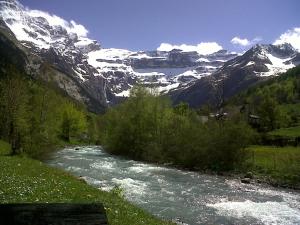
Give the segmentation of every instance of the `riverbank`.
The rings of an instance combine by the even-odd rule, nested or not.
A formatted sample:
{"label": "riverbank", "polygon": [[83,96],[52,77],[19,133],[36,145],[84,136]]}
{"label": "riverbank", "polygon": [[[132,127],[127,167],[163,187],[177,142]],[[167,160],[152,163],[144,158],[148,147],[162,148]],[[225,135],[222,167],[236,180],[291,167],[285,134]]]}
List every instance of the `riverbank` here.
{"label": "riverbank", "polygon": [[[163,225],[172,224],[160,220],[150,215],[138,207],[134,206],[118,196],[118,192],[105,192],[88,185],[68,173],[49,167],[38,161],[26,157],[18,156],[5,156],[9,151],[9,145],[0,141],[0,149],[2,149],[2,154],[0,154],[0,203],[15,202],[75,202],[79,203],[84,202],[101,202],[105,205],[110,223],[114,225],[122,224],[148,224]],[[239,185],[238,182],[244,174],[236,172],[218,174],[228,178],[229,186],[234,185],[234,192],[241,190],[244,185]],[[109,175],[112,163],[110,161],[103,164],[92,164],[97,168],[102,165],[100,172]],[[123,178],[114,180],[119,181],[125,181],[137,188],[139,184],[144,187],[142,184],[132,179],[127,179]],[[140,172],[145,169],[138,161],[128,170]],[[249,181],[252,183],[267,183],[270,181],[258,178],[256,173],[253,173],[254,178]],[[257,165],[262,164],[263,155],[268,159],[270,154],[266,155],[261,153],[254,157]],[[172,199],[174,197],[169,195],[169,191],[162,194],[168,199]],[[192,187],[189,182],[184,182],[190,184],[186,187],[182,187],[185,191]],[[196,179],[199,185],[203,185],[202,180]],[[82,151],[74,151],[70,156],[68,152],[68,157]],[[84,162],[79,153],[80,165]],[[262,146],[252,146],[256,151]],[[280,164],[276,164],[276,168],[281,170]],[[291,150],[292,152],[296,151],[296,155],[292,156],[297,157],[298,150]],[[288,152],[281,152],[281,155],[286,155]],[[261,152],[269,151],[271,150],[258,150]],[[179,174],[189,174],[183,171]],[[105,177],[99,175],[101,180]],[[142,178],[138,173],[138,179]],[[185,178],[189,175],[185,175],[181,178]],[[153,176],[157,176],[156,171]],[[180,180],[176,175],[176,180]],[[265,185],[259,185],[261,188]],[[212,179],[220,179],[216,177]],[[236,189],[236,185],[240,186]],[[207,194],[198,196],[206,196]],[[118,176],[113,177],[118,179]],[[229,196],[225,194],[226,198]],[[150,172],[152,167],[150,166]],[[79,174],[84,175],[80,172]]]}
{"label": "riverbank", "polygon": [[247,162],[246,160],[244,171],[246,172],[250,172],[256,182],[267,183],[273,186],[278,187],[290,188],[300,190],[300,147],[296,147],[288,146],[284,147],[266,146],[252,146],[246,149],[249,156]]}
{"label": "riverbank", "polygon": [[28,158],[24,156],[6,156],[9,151],[9,145],[1,141],[0,144],[0,203],[21,203],[36,202],[58,203],[62,202],[67,203],[79,203],[100,202],[104,204],[110,225],[171,225],[172,223],[163,221],[158,219],[141,209],[131,204],[113,192],[107,192],[94,188],[75,177],[61,170],[52,168],[39,161]]}
{"label": "riverbank", "polygon": [[110,190],[116,186],[120,186],[125,197],[134,204],[161,218],[178,218],[186,224],[262,224],[266,222],[277,224],[298,224],[300,220],[299,216],[300,208],[299,202],[300,198],[299,192],[280,188],[274,188],[268,185],[242,184],[239,180],[216,175],[212,176],[197,172],[181,170],[156,164],[147,163],[109,154],[98,146],[86,146],[84,147],[79,147],[77,151],[73,148],[66,148],[56,153],[52,158],[47,161],[47,164],[67,171],[78,177],[85,179],[90,185],[103,190]]}
{"label": "riverbank", "polygon": [[[237,166],[235,170],[229,171],[223,171],[203,170],[195,168],[193,169],[180,166],[174,164],[164,163],[165,167],[175,168],[181,170],[198,172],[201,174],[216,175],[238,180],[243,183],[262,184],[278,187],[296,190],[300,190],[300,147],[296,147],[288,146],[284,147],[268,146],[257,145],[248,147],[245,151],[248,159],[241,165]],[[159,163],[153,163],[159,166],[162,165]]]}
{"label": "riverbank", "polygon": [[[201,174],[216,175],[238,180],[243,183],[262,184],[278,187],[296,190],[300,190],[300,147],[296,147],[288,146],[284,147],[266,146],[257,145],[255,146],[251,146],[244,150],[247,156],[247,160],[242,165],[238,165],[235,170],[227,171],[217,171],[186,168],[178,165],[165,163],[163,166],[182,170],[198,172]],[[160,167],[161,163],[154,163]]]}

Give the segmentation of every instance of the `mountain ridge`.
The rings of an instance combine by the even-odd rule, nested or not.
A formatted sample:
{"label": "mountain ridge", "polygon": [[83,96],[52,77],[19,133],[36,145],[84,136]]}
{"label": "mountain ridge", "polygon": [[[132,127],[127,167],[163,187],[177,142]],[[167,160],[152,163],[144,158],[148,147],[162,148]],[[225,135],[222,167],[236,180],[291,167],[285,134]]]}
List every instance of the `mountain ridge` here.
{"label": "mountain ridge", "polygon": [[276,76],[299,64],[298,59],[300,55],[290,44],[275,45],[265,44],[260,44],[252,47],[242,55],[228,61],[217,71],[212,76],[198,80],[191,86],[185,89],[171,91],[170,95],[174,103],[177,104],[182,101],[189,103],[193,107],[197,107],[204,104],[212,104],[216,106],[220,106],[224,100],[253,85],[270,77]]}
{"label": "mountain ridge", "polygon": [[[81,25],[73,21],[68,22],[61,18],[42,11],[28,9],[15,0],[1,0],[0,16],[2,23],[7,28],[1,28],[3,32],[14,34],[19,43],[18,47],[34,60],[27,62],[26,68],[30,73],[37,74],[41,72],[39,69],[43,63],[49,63],[54,70],[55,77],[48,77],[49,73],[40,77],[47,81],[54,79],[57,85],[72,97],[86,104],[92,111],[99,112],[106,108],[119,102],[125,97],[129,96],[130,90],[135,84],[141,84],[149,88],[155,88],[158,93],[170,95],[175,104],[181,101],[186,101],[193,107],[197,107],[206,102],[216,102],[211,95],[216,95],[220,86],[219,81],[226,77],[224,93],[225,98],[254,83],[280,73],[300,63],[300,54],[289,44],[277,45],[256,45],[241,55],[223,50],[207,55],[202,55],[194,51],[184,51],[177,49],[169,51],[141,51],[135,52],[123,49],[104,49],[97,41],[88,38],[86,29]],[[63,81],[65,77],[68,81]]]}

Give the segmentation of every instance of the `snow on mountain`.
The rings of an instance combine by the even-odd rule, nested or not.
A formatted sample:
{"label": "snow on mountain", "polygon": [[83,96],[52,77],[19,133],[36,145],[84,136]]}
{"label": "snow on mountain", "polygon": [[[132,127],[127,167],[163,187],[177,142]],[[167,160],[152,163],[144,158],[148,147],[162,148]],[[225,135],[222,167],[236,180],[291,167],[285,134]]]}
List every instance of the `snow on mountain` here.
{"label": "snow on mountain", "polygon": [[95,41],[88,38],[87,35],[88,31],[82,26],[73,21],[68,22],[57,16],[53,15],[37,10],[31,10],[23,6],[17,0],[0,0],[0,21],[3,25],[1,28],[1,35],[6,34],[11,31],[15,36],[16,40],[12,37],[5,42],[13,41],[14,43],[18,42],[16,46],[23,45],[21,49],[26,57],[35,60],[29,60],[26,69],[34,77],[40,76],[41,79],[53,82],[70,96],[80,102],[84,103],[92,110],[96,112],[102,111],[107,105],[107,96],[108,92],[105,78],[94,76],[97,70],[88,64],[86,53],[100,49],[100,45]]}
{"label": "snow on mountain", "polygon": [[135,52],[122,49],[99,49],[101,50],[92,51],[87,54],[89,64],[96,68],[99,74],[106,78],[110,84],[118,83],[115,85],[111,85],[111,87],[116,96],[127,96],[131,87],[138,81],[148,87],[155,88],[161,93],[165,93],[172,89],[182,86],[189,85],[189,83],[194,81],[204,76],[208,76],[214,72],[228,60],[235,57],[236,55],[223,50],[218,53],[214,53],[209,55],[200,55],[196,52],[188,52],[180,50],[162,51],[145,51]]}
{"label": "snow on mountain", "polygon": [[255,73],[257,77],[265,77],[277,75],[281,73],[285,72],[289,69],[299,64],[299,62],[296,62],[296,58],[299,56],[299,52],[290,45],[291,44],[285,44],[275,45],[259,44],[255,46],[248,51],[243,55],[238,57],[233,60],[228,62],[223,66],[230,67],[239,67],[242,69],[246,69],[251,71],[251,73]]}
{"label": "snow on mountain", "polygon": [[281,73],[285,72],[289,69],[294,67],[295,65],[292,63],[285,64],[292,59],[291,57],[287,58],[280,58],[276,57],[271,54],[266,54],[267,58],[271,61],[271,64],[266,64],[269,70],[269,72],[262,73],[261,76],[272,76],[272,75]]}
{"label": "snow on mountain", "polygon": [[222,98],[228,98],[253,85],[262,80],[268,79],[271,76],[275,76],[280,74],[291,68],[300,64],[300,53],[289,44],[274,45],[260,44],[254,46],[242,55],[240,55],[226,62],[210,76],[207,76],[197,80],[192,85],[182,88],[171,90],[169,94],[175,104],[182,101],[187,102],[193,107],[198,107],[203,104],[207,103],[219,105]]}
{"label": "snow on mountain", "polygon": [[55,15],[51,15],[45,12],[37,10],[31,10],[21,5],[18,1],[12,0],[2,0],[0,3],[1,8],[0,13],[0,17],[23,45],[30,49],[37,54],[41,55],[48,51],[52,51],[51,49],[58,55],[64,57],[66,62],[73,68],[75,74],[83,81],[88,79],[90,71],[91,70],[86,68],[88,67],[85,54],[91,51],[100,49],[100,45],[94,40],[89,39],[87,36],[88,31],[81,25],[73,21],[69,22]]}
{"label": "snow on mountain", "polygon": [[49,14],[45,12],[37,10],[31,10],[22,6],[19,2],[12,0],[8,0],[4,1],[0,1],[1,6],[0,17],[5,21],[7,25],[15,34],[17,39],[21,41],[33,43],[37,47],[43,49],[49,49],[53,45],[57,43],[64,43],[66,39],[66,36],[75,42],[78,41],[83,41],[77,38],[84,38],[87,40],[86,36],[88,32],[84,27],[85,26],[80,25],[73,21],[68,22],[61,18],[57,16]]}
{"label": "snow on mountain", "polygon": [[85,82],[89,79],[91,75],[105,79],[112,98],[115,96],[127,96],[132,86],[139,82],[144,84],[149,87],[154,87],[161,92],[167,92],[172,89],[180,86],[184,86],[200,78],[211,74],[228,60],[237,55],[221,50],[218,54],[202,55],[194,51],[186,51],[173,49],[169,51],[145,51],[135,52],[122,49],[105,49],[101,48],[98,42],[87,37],[88,32],[85,27],[73,21],[69,22],[57,16],[42,11],[29,9],[21,5],[18,1],[12,0],[2,0],[0,3],[1,8],[0,13],[1,18],[15,35],[22,44],[38,54],[45,55],[45,52],[53,51],[58,55],[63,57],[68,64],[72,67],[74,75],[78,77],[81,82]]}
{"label": "snow on mountain", "polygon": [[195,49],[188,46],[177,46],[167,45],[168,49],[161,49],[153,51],[140,51],[136,52],[123,49],[103,49],[98,42],[89,38],[87,28],[73,21],[67,21],[57,16],[38,10],[32,10],[23,6],[17,0],[0,0],[0,17],[14,34],[19,41],[32,52],[58,68],[70,74],[86,89],[91,89],[91,95],[98,97],[96,84],[101,83],[107,103],[112,104],[120,97],[125,97],[129,95],[131,89],[135,84],[140,83],[150,88],[156,88],[158,92],[165,93],[188,88],[202,79],[212,75],[217,78],[220,73],[229,77],[231,73],[244,73],[253,74],[258,77],[264,77],[283,72],[300,62],[300,55],[288,44],[276,45],[257,45],[242,55],[229,52],[218,47],[216,51],[202,52],[200,46]]}

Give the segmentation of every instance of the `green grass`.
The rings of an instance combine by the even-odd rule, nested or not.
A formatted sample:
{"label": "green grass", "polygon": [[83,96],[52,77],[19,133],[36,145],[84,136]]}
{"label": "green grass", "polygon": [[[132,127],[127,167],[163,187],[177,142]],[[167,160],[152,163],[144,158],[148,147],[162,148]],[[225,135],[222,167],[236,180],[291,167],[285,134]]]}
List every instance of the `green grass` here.
{"label": "green grass", "polygon": [[248,165],[250,165],[250,169],[254,172],[259,175],[265,176],[269,176],[277,183],[282,184],[286,184],[294,186],[300,186],[300,147],[284,147],[262,146],[252,146],[248,148],[249,156]]}
{"label": "green grass", "polygon": [[9,154],[11,149],[10,145],[6,142],[2,140],[0,140],[0,156],[3,155],[7,155]]}
{"label": "green grass", "polygon": [[[34,160],[26,157],[14,156],[5,156],[0,153],[0,203],[73,203],[85,203],[100,202],[104,204],[110,225],[162,225],[173,224],[158,219],[141,209],[133,205],[112,192],[105,192],[92,187],[79,180],[73,176],[63,171],[49,167],[39,161]],[[6,153],[4,149],[9,150],[9,146],[1,141],[0,148],[2,153]]]}
{"label": "green grass", "polygon": [[273,136],[279,136],[295,138],[296,137],[300,137],[300,126],[298,126],[294,127],[284,128],[278,129],[268,133],[269,134]]}
{"label": "green grass", "polygon": [[293,111],[299,114],[300,114],[300,103],[297,103],[293,104],[280,104],[280,106],[279,106],[281,109],[282,110],[285,112],[288,112]]}

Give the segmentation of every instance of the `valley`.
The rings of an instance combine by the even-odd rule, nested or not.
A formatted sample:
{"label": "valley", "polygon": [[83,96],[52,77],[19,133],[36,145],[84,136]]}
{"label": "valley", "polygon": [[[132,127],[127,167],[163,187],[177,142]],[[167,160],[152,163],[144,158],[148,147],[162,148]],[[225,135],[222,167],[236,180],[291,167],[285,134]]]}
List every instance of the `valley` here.
{"label": "valley", "polygon": [[[114,48],[108,49],[102,48],[99,42],[88,37],[86,32],[76,32],[76,28],[82,25],[67,22],[61,18],[57,18],[41,11],[28,9],[16,1],[1,1],[0,17],[3,19],[1,31],[17,38],[14,40],[25,54],[25,64],[26,70],[33,74],[43,74],[40,78],[47,81],[53,80],[57,86],[73,98],[88,105],[92,111],[99,112],[108,107],[116,104],[128,96],[132,87],[139,84],[152,89],[159,93],[170,96],[174,103],[177,104],[182,101],[187,102],[193,107],[199,107],[205,103],[217,104],[215,97],[222,85],[225,85],[224,96],[228,98],[254,84],[271,76],[275,76],[299,64],[299,52],[289,44],[272,45],[268,44],[257,45],[243,53],[237,53],[224,50],[208,53],[197,51],[174,49],[166,51],[159,50],[151,51],[132,51]],[[45,62],[51,65],[51,71],[43,70]]]}
{"label": "valley", "polygon": [[248,6],[240,2],[235,5],[229,1],[224,4],[217,0],[188,3],[182,0],[148,1],[141,4],[133,0],[123,1],[96,1],[85,3],[67,0],[63,2],[0,0],[0,204],[13,203],[103,203],[110,225],[161,225],[174,224],[195,225],[206,224],[297,225],[300,221],[300,50],[300,29],[294,22],[299,20],[296,0],[290,0],[286,3],[256,2]]}

